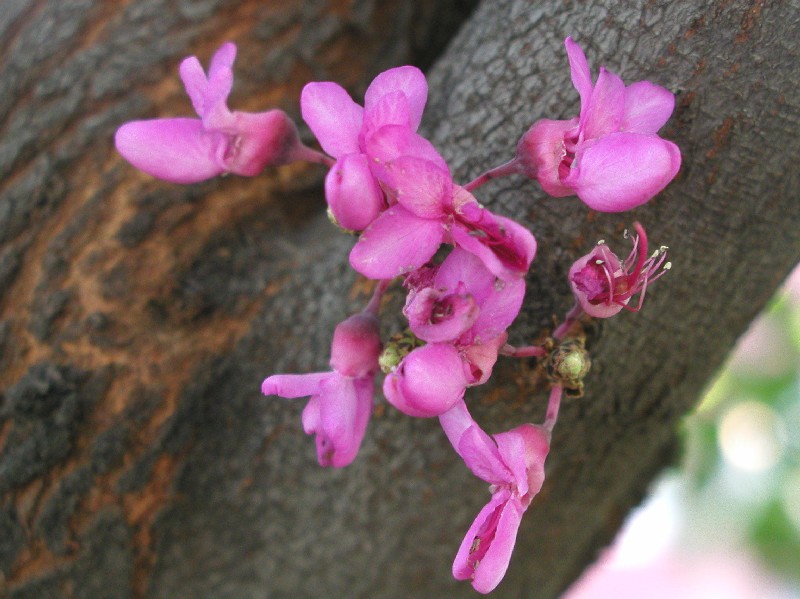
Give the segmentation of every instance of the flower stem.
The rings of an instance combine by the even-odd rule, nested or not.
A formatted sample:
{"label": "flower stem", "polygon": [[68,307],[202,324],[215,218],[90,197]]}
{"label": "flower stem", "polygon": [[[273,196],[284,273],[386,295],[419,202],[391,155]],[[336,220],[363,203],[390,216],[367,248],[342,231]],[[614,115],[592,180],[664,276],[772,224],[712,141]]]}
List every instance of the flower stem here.
{"label": "flower stem", "polygon": [[577,302],[575,304],[567,314],[563,322],[557,327],[553,333],[553,338],[560,340],[564,338],[573,324],[582,316],[583,310]]}
{"label": "flower stem", "polygon": [[328,167],[332,167],[335,163],[334,159],[301,143],[300,147],[295,150],[294,155],[294,159],[318,164],[322,164]]}
{"label": "flower stem", "polygon": [[534,345],[522,347],[515,347],[508,344],[506,344],[500,348],[500,354],[512,357],[542,357],[548,354],[547,349],[543,346]]}
{"label": "flower stem", "polygon": [[563,389],[561,385],[555,385],[551,388],[548,404],[545,421],[543,425],[546,430],[551,433],[557,421],[561,402]]}
{"label": "flower stem", "polygon": [[520,172],[519,164],[516,157],[512,160],[485,172],[470,182],[464,185],[464,189],[471,192],[489,181],[493,179],[518,173]]}
{"label": "flower stem", "polygon": [[378,316],[380,308],[380,303],[384,294],[391,282],[390,278],[385,280],[380,280],[377,284],[373,292],[373,294],[368,304],[364,309],[364,312],[368,312],[376,316]]}

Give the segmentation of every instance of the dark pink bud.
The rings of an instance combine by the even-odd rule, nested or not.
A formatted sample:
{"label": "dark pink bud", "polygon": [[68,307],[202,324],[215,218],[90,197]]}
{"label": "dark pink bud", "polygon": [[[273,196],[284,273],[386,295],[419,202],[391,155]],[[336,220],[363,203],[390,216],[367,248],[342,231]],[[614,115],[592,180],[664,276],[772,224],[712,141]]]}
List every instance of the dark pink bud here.
{"label": "dark pink bud", "polygon": [[339,324],[335,329],[331,349],[331,358],[330,363],[333,369],[343,376],[358,378],[369,376],[378,371],[378,358],[382,348],[379,333],[379,322],[376,316],[367,312],[353,315]]}

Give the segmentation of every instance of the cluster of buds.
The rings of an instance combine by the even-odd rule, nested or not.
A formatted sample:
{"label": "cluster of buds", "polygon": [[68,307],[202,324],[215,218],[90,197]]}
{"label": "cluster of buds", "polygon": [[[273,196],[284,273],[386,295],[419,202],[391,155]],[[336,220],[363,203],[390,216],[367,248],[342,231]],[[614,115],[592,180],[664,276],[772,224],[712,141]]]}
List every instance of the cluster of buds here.
{"label": "cluster of buds", "polygon": [[[498,585],[506,572],[522,516],[545,481],[545,462],[563,394],[581,395],[590,360],[582,340],[569,335],[580,317],[608,318],[624,309],[640,310],[647,286],[670,267],[664,246],[648,256],[646,231],[636,222],[632,253],[622,262],[603,241],[573,264],[568,274],[576,302],[545,345],[515,348],[507,344],[508,331],[523,305],[526,274],[536,254],[537,242],[527,227],[483,207],[472,193],[485,182],[500,176],[521,174],[537,181],[551,197],[576,195],[592,209],[613,213],[639,206],[663,189],[681,167],[678,147],[656,134],[672,113],[675,99],[668,90],[644,80],[626,87],[618,76],[602,68],[595,83],[582,49],[568,37],[566,44],[572,78],[581,100],[580,116],[567,120],[539,120],[520,138],[514,159],[461,186],[453,181],[448,164],[431,143],[418,133],[429,89],[422,71],[408,65],[378,74],[367,90],[362,107],[336,82],[315,82],[305,85],[300,101],[302,115],[324,152],[315,151],[300,142],[295,124],[278,109],[256,114],[229,111],[226,103],[233,84],[234,44],[225,44],[214,54],[207,76],[196,57],[184,59],[179,71],[198,117],[128,122],[116,132],[117,150],[136,167],[152,175],[175,183],[192,183],[226,173],[255,176],[266,167],[302,160],[328,166],[325,188],[329,216],[336,225],[359,236],[348,258],[353,269],[376,282],[373,297],[364,309],[336,326],[331,347],[330,372],[271,375],[262,382],[262,393],[289,398],[310,397],[301,417],[305,433],[315,436],[318,462],[323,466],[345,467],[357,457],[373,409],[375,378],[382,370],[384,398],[401,412],[414,417],[437,417],[457,454],[475,475],[490,484],[491,498],[468,531],[453,563],[453,575],[486,594]],[[499,356],[541,357],[552,385],[543,424],[526,424],[489,436],[471,416],[465,401],[466,389],[486,383]],[[380,334],[380,300],[396,277],[407,291],[403,312],[409,327],[383,344]]]}

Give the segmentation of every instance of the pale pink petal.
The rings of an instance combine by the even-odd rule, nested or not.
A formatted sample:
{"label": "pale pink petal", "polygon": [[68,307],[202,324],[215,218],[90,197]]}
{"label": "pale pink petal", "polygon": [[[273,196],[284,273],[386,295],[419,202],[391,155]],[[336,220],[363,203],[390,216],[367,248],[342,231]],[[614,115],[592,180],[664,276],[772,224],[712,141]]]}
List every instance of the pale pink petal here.
{"label": "pale pink petal", "polygon": [[579,45],[573,41],[571,37],[567,37],[565,43],[570,67],[572,83],[579,93],[581,100],[581,118],[588,106],[593,87],[591,72],[585,55]]}
{"label": "pale pink petal", "polygon": [[194,183],[214,177],[224,172],[226,168],[217,161],[216,157],[227,144],[227,138],[219,133],[205,131],[200,119],[174,118],[128,122],[118,129],[115,136],[115,145],[122,156],[136,168],[157,178],[176,183]]}
{"label": "pale pink petal", "polygon": [[367,312],[362,312],[351,316],[337,325],[335,329],[331,346],[331,355],[330,364],[339,374],[349,377],[360,378],[371,376],[378,370],[378,358],[382,349],[379,331],[379,322],[376,316]]}
{"label": "pale pink petal", "polygon": [[304,87],[301,94],[301,110],[303,118],[317,138],[324,151],[335,158],[360,151],[358,142],[363,120],[363,108],[354,102],[347,92],[338,84],[331,82],[311,82]]}
{"label": "pale pink petal", "polygon": [[399,125],[387,125],[374,132],[366,138],[365,143],[366,152],[377,175],[381,176],[384,164],[403,156],[411,156],[432,162],[438,167],[449,172],[447,164],[428,140],[417,134],[407,127]]}
{"label": "pale pink petal", "polygon": [[480,310],[472,296],[467,294],[447,293],[435,288],[426,288],[418,292],[406,306],[403,311],[409,321],[410,328],[418,338],[431,343],[437,342],[454,341],[472,326],[478,316]]}
{"label": "pale pink petal", "polygon": [[487,291],[487,295],[480,300],[480,313],[471,330],[471,340],[477,339],[482,340],[493,339],[508,329],[518,315],[522,305],[526,289],[524,279],[517,279],[509,281],[497,280]]}
{"label": "pale pink petal", "polygon": [[516,496],[512,496],[502,505],[496,525],[495,533],[475,570],[472,585],[475,590],[481,593],[486,594],[494,590],[501,581],[508,568],[524,510]]}
{"label": "pale pink petal", "polygon": [[514,481],[520,496],[531,495],[525,499],[524,505],[540,490],[544,480],[544,464],[550,448],[549,435],[542,427],[530,424],[524,424],[509,431],[494,435],[499,454],[504,464],[513,474]]}
{"label": "pale pink petal", "polygon": [[559,120],[541,119],[535,122],[519,141],[517,148],[517,157],[527,177],[537,180],[545,192],[552,197],[563,197],[575,194],[573,190],[562,183],[559,172],[562,162],[567,155],[565,140],[565,135],[576,128],[578,124],[578,118],[568,120]]}
{"label": "pale pink petal", "polygon": [[330,372],[322,372],[320,373],[312,373],[297,375],[290,374],[274,375],[267,378],[262,383],[261,390],[264,395],[276,395],[285,398],[295,398],[312,396],[318,394],[320,383],[334,375]]}
{"label": "pale pink petal", "polygon": [[340,227],[353,231],[361,231],[376,219],[385,207],[384,195],[370,171],[367,158],[363,153],[342,155],[330,170],[325,180],[325,194],[330,210]]}
{"label": "pale pink petal", "polygon": [[365,94],[365,108],[368,112],[386,95],[399,90],[407,97],[410,113],[410,126],[415,132],[420,122],[427,98],[428,88],[424,74],[417,68],[412,66],[403,66],[388,70],[380,74],[372,81]]}
{"label": "pale pink petal", "polygon": [[423,346],[412,351],[400,364],[396,370],[386,376],[383,387],[385,398],[399,410],[409,415],[417,417],[429,417],[438,416],[449,410],[463,397],[466,387],[466,380],[463,373],[458,352],[452,345],[438,343]]}
{"label": "pale pink petal", "polygon": [[235,44],[231,42],[226,42],[217,50],[211,58],[208,75],[209,80],[213,81],[218,78],[227,78],[227,72],[231,70],[237,54],[237,48]]}
{"label": "pale pink petal", "polygon": [[350,253],[350,264],[357,271],[370,279],[390,279],[409,272],[425,264],[435,253],[443,241],[445,230],[443,225],[438,219],[426,219],[415,216],[400,206],[396,205],[380,215],[362,234]]}
{"label": "pale pink petal", "polygon": [[469,412],[463,399],[454,404],[452,408],[439,416],[440,423],[448,439],[457,453],[461,437],[468,428],[476,424]]}
{"label": "pale pink petal", "polygon": [[320,410],[320,399],[318,395],[312,395],[303,410],[301,418],[303,429],[306,434],[316,434],[323,429],[322,428]]}
{"label": "pale pink petal", "polygon": [[655,134],[669,119],[674,109],[675,97],[669,90],[648,81],[640,81],[628,86],[625,91],[625,106],[623,118],[620,126],[621,130],[644,134]]}
{"label": "pale pink petal", "polygon": [[415,215],[425,218],[437,218],[444,215],[446,206],[450,204],[452,192],[452,182],[448,170],[441,168],[433,162],[413,156],[402,156],[388,162],[384,166],[382,181],[389,190],[390,195],[396,199],[399,204]]}
{"label": "pale pink petal", "polygon": [[564,182],[572,187],[583,202],[593,209],[604,212],[618,212],[631,209],[648,201],[666,186],[677,174],[681,161],[680,152],[676,145],[657,136],[622,132],[605,136],[584,148],[577,154],[570,173]]}
{"label": "pale pink petal", "polygon": [[483,264],[475,255],[456,246],[441,264],[434,277],[433,286],[453,291],[463,284],[470,295],[474,297],[476,302],[481,305],[492,292],[497,279]]}
{"label": "pale pink petal", "polygon": [[506,332],[502,332],[496,338],[487,340],[477,339],[463,350],[464,370],[470,386],[474,386],[484,384],[491,375],[492,369],[497,359],[500,347],[504,345],[508,336]]}
{"label": "pale pink petal", "polygon": [[366,138],[369,134],[383,126],[390,125],[397,125],[410,128],[410,119],[408,99],[403,93],[399,91],[391,92],[384,96],[376,103],[369,108],[365,108],[364,113],[364,122],[362,130],[362,140]]}
{"label": "pale pink petal", "polygon": [[300,146],[299,135],[293,121],[281,110],[276,109],[260,113],[233,112],[235,136],[222,158],[229,172],[244,176],[255,176],[261,173],[266,166],[279,166],[293,161],[296,149]]}
{"label": "pale pink petal", "polygon": [[478,477],[491,484],[500,485],[513,482],[512,472],[506,467],[495,443],[478,425],[474,425],[465,430],[459,441],[457,451],[464,461],[467,467]]}
{"label": "pale pink petal", "polygon": [[184,59],[179,66],[179,73],[184,85],[185,90],[191,101],[195,111],[201,118],[205,110],[205,97],[208,86],[208,81],[205,73],[199,60],[196,56],[191,56]]}
{"label": "pale pink petal", "polygon": [[599,76],[593,91],[586,111],[582,114],[580,122],[582,141],[596,138],[619,131],[623,116],[625,104],[625,86],[621,78],[601,67]]}

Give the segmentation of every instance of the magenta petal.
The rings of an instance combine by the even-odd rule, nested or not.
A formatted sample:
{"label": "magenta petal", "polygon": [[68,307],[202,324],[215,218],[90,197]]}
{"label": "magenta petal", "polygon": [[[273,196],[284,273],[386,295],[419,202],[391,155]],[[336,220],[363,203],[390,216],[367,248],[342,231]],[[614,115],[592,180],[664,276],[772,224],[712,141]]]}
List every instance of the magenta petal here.
{"label": "magenta petal", "polygon": [[468,428],[476,424],[469,412],[463,399],[454,404],[452,408],[439,416],[440,423],[448,439],[457,453],[461,437]]}
{"label": "magenta petal", "polygon": [[185,91],[189,96],[196,113],[201,116],[205,113],[205,97],[208,86],[208,81],[205,73],[199,60],[196,56],[191,56],[184,59],[179,66],[179,73],[184,85]]}
{"label": "magenta petal", "polygon": [[399,125],[386,125],[369,135],[365,141],[366,152],[370,159],[375,161],[374,167],[379,175],[383,172],[382,165],[403,156],[411,156],[432,162],[441,169],[450,172],[447,164],[428,140],[413,132],[410,128]]}
{"label": "magenta petal", "polygon": [[425,218],[437,218],[443,216],[446,207],[450,202],[452,187],[449,171],[441,168],[433,162],[413,156],[402,156],[385,164],[383,174],[383,181],[399,204],[417,216]]}
{"label": "magenta petal", "polygon": [[157,178],[172,182],[185,184],[199,182],[218,175],[225,171],[224,166],[218,163],[215,157],[226,144],[226,137],[220,133],[206,132],[200,120],[184,118],[135,121],[127,123],[118,129],[115,136],[115,142],[117,149],[124,158],[138,169]]}
{"label": "magenta petal", "polygon": [[371,173],[366,155],[358,153],[342,155],[330,170],[325,180],[325,194],[330,210],[340,227],[353,231],[360,231],[364,229],[377,218],[385,206],[384,195]]}
{"label": "magenta petal", "polygon": [[594,139],[619,130],[623,115],[625,102],[625,86],[621,78],[601,67],[599,76],[593,91],[586,111],[582,113],[580,122],[582,135],[584,140]]}
{"label": "magenta petal", "polygon": [[279,166],[294,161],[294,151],[300,144],[298,133],[293,121],[281,110],[276,109],[259,113],[233,112],[233,126],[236,130],[236,137],[222,158],[229,172],[244,176],[255,176],[261,173],[266,166]]}
{"label": "magenta petal", "polygon": [[418,338],[431,343],[439,342],[454,341],[472,326],[479,314],[479,309],[472,296],[453,293],[443,293],[439,289],[425,288],[418,292],[403,310],[409,321],[410,328]]}
{"label": "magenta petal", "polygon": [[485,340],[475,338],[475,342],[465,348],[463,355],[465,370],[470,386],[480,385],[485,383],[491,375],[492,369],[497,360],[499,350],[505,343],[508,336],[505,331],[493,339]]}
{"label": "magenta petal", "polygon": [[[622,303],[613,302],[613,295],[608,297],[610,293],[608,280],[603,269],[596,265],[597,259],[607,263],[611,273],[621,270],[620,262],[616,255],[611,252],[605,244],[600,244],[591,252],[575,261],[569,270],[568,277],[574,296],[584,311],[593,318],[607,318],[615,315],[623,309]],[[630,297],[623,302],[628,303]]]}
{"label": "magenta petal", "polygon": [[379,331],[379,320],[374,314],[367,312],[361,312],[351,316],[337,325],[335,329],[331,346],[331,355],[330,364],[340,375],[356,378],[362,378],[373,375],[378,369],[378,359],[382,349]]}
{"label": "magenta petal", "polygon": [[576,154],[575,161],[565,183],[573,187],[581,200],[593,209],[604,212],[618,212],[631,209],[648,201],[666,186],[676,175],[680,167],[680,152],[676,145],[655,135],[642,135],[634,133],[620,132],[603,137]]}
{"label": "magenta petal", "polygon": [[417,68],[412,66],[403,66],[387,70],[380,74],[372,81],[365,94],[365,108],[368,112],[386,95],[399,90],[407,97],[408,101],[411,128],[415,131],[420,123],[427,98],[428,88],[424,74]]}
{"label": "magenta petal", "polygon": [[519,278],[511,281],[503,281],[499,280],[489,288],[486,295],[480,303],[480,312],[471,330],[472,339],[485,340],[493,339],[508,329],[519,313],[522,305],[525,293],[525,283],[523,279]]}
{"label": "magenta petal", "polygon": [[671,92],[664,88],[647,81],[640,81],[628,86],[625,91],[625,102],[624,113],[620,128],[625,131],[643,134],[655,134],[669,119],[674,109],[675,97]]}
{"label": "magenta petal", "polygon": [[323,372],[321,373],[312,373],[297,375],[288,374],[280,375],[274,375],[267,378],[262,383],[261,390],[264,395],[276,395],[285,398],[296,398],[317,395],[320,383],[334,374],[330,372]]}
{"label": "magenta petal", "polygon": [[371,378],[354,379],[341,376],[332,376],[321,383],[319,403],[321,429],[317,437],[318,461],[323,466],[344,467],[353,461],[361,444],[372,409],[372,401],[373,383]]}
{"label": "magenta petal", "polygon": [[578,118],[569,120],[559,120],[541,119],[535,122],[519,141],[517,148],[517,155],[525,175],[530,178],[538,181],[544,191],[552,197],[563,197],[575,194],[572,189],[563,185],[559,175],[559,168],[567,154],[564,136],[578,125]]}
{"label": "magenta petal", "polygon": [[489,546],[479,563],[475,568],[472,585],[475,590],[484,594],[488,593],[495,589],[504,576],[508,568],[519,528],[525,509],[521,506],[517,497],[512,495],[501,507],[493,538],[489,542]]}
{"label": "magenta petal", "polygon": [[544,481],[544,464],[550,448],[549,435],[542,427],[530,424],[523,424],[509,431],[493,435],[500,455],[506,467],[512,472],[519,496],[531,495],[524,500],[529,501],[535,494],[539,492]]}
{"label": "magenta petal", "polygon": [[311,82],[304,87],[301,94],[301,110],[303,118],[317,138],[324,151],[337,158],[345,154],[359,152],[358,139],[363,120],[363,108],[354,102],[345,89],[333,82]]}
{"label": "magenta petal", "polygon": [[427,262],[441,245],[445,230],[443,224],[438,220],[417,217],[400,206],[395,205],[380,215],[362,234],[350,253],[350,263],[355,270],[370,279],[390,279],[418,268]]}
{"label": "magenta petal", "polygon": [[231,42],[225,42],[214,54],[210,62],[208,77],[211,82],[220,77],[223,78],[227,77],[227,71],[231,70],[236,57],[237,49],[236,45]]}
{"label": "magenta petal", "polygon": [[467,467],[478,477],[491,484],[500,485],[512,482],[512,472],[506,467],[495,443],[479,426],[473,425],[464,432],[459,441],[457,451],[464,461]]}
{"label": "magenta petal", "polygon": [[395,91],[384,96],[375,104],[364,110],[364,122],[362,130],[362,136],[367,136],[383,126],[390,125],[397,125],[410,128],[410,122],[408,99],[401,91]]}
{"label": "magenta petal", "polygon": [[496,278],[483,264],[476,256],[456,246],[438,268],[433,281],[433,286],[454,291],[463,283],[468,293],[473,296],[479,305],[490,295],[495,286]]}
{"label": "magenta petal", "polygon": [[580,113],[582,118],[585,111],[588,106],[593,87],[591,72],[585,55],[579,45],[573,41],[571,37],[567,37],[565,42],[571,73],[571,79],[574,86],[579,93],[581,101],[581,109]]}
{"label": "magenta petal", "polygon": [[449,410],[463,397],[467,382],[463,374],[462,363],[458,351],[452,345],[436,343],[423,346],[414,350],[401,362],[396,371],[386,376],[383,387],[384,394],[389,402],[402,412],[415,417],[429,417],[438,416]]}

